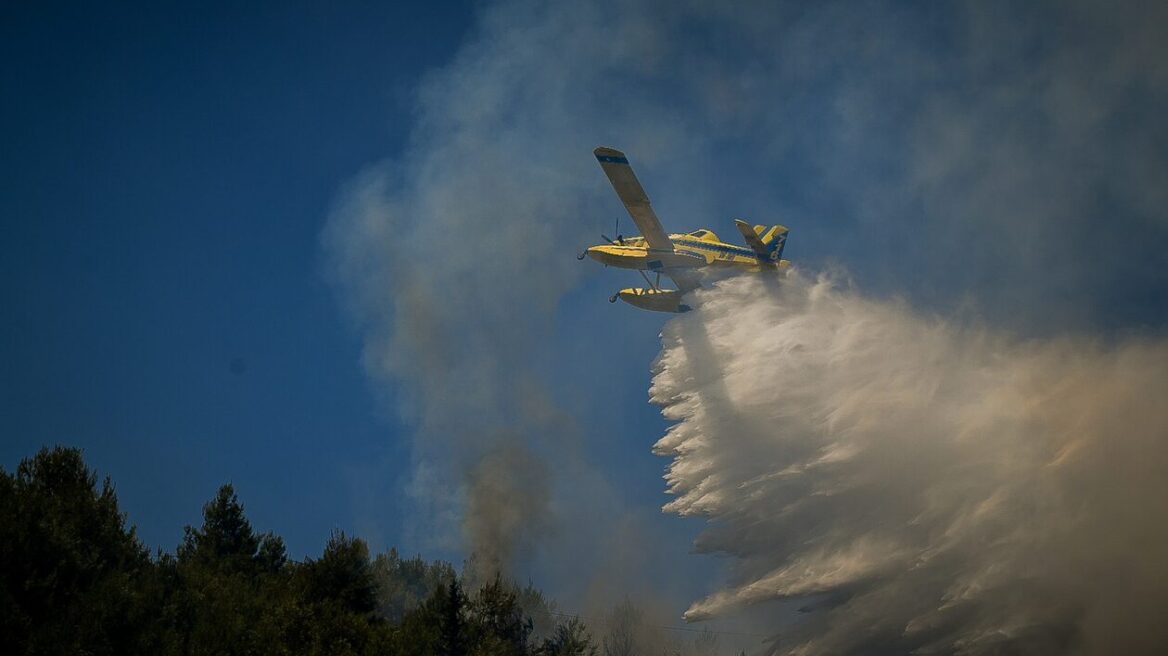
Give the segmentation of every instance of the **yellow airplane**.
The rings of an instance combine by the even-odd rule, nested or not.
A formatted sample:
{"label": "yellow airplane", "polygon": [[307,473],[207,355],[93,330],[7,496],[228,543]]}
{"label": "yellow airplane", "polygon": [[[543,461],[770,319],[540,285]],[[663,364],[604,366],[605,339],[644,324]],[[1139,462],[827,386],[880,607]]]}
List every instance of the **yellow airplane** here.
{"label": "yellow airplane", "polygon": [[[784,270],[792,265],[781,257],[789,229],[781,225],[755,226],[736,218],[735,224],[750,248],[722,242],[710,229],[699,229],[688,233],[666,234],[624,153],[613,148],[597,147],[594,154],[642,236],[625,237],[618,234],[615,240],[602,235],[607,243],[591,246],[577,257],[582,260],[586,255],[606,265],[637,270],[648,284],[649,288],[626,288],[609,297],[610,303],[620,299],[640,309],[669,312],[684,312],[692,309],[681,301],[685,294],[700,286],[696,270],[706,267],[719,267],[751,272]],[[662,289],[659,283],[662,272],[673,280],[679,289]],[[647,271],[656,273],[656,283],[650,280]]]}

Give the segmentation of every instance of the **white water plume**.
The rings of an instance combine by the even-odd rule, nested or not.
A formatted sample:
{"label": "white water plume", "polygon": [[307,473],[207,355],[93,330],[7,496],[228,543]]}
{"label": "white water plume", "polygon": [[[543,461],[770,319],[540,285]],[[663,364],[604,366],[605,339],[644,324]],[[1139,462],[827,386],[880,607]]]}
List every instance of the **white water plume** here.
{"label": "white water plume", "polygon": [[820,609],[775,644],[783,653],[1147,653],[1168,644],[1168,629],[1158,616],[1168,604],[1168,525],[1168,343],[1160,339],[1130,339],[1111,344],[1078,337],[1026,341],[918,313],[901,301],[871,300],[824,277],[815,281],[795,274],[781,283],[754,276],[730,280],[701,295],[698,309],[667,324],[650,396],[675,423],[654,448],[673,459],[666,476],[673,499],[665,510],[708,518],[710,528],[698,539],[698,551],[732,555],[735,565],[729,585],[691,606],[687,619],[704,619],[767,600],[818,595]]}

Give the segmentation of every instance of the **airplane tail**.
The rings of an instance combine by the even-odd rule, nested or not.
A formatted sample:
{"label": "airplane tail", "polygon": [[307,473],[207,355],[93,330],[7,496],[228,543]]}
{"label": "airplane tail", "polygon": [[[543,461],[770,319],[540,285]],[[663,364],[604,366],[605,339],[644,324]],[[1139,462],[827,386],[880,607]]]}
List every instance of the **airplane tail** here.
{"label": "airplane tail", "polygon": [[751,226],[746,222],[736,218],[735,223],[741,233],[758,257],[776,264],[780,263],[789,230],[784,226],[778,224],[769,227],[760,225]]}
{"label": "airplane tail", "polygon": [[772,226],[764,231],[764,226],[755,226],[755,230],[764,246],[766,246],[770,260],[777,263],[781,259],[789,230],[784,226],[776,224]]}

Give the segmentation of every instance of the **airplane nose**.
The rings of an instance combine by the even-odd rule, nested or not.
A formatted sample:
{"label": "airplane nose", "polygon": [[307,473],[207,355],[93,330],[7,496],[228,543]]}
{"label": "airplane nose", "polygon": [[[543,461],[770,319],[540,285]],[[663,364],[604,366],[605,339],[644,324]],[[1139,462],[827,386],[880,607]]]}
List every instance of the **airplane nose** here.
{"label": "airplane nose", "polygon": [[605,258],[606,254],[604,250],[604,245],[595,245],[587,248],[577,256],[577,260],[583,260],[587,256],[598,261],[605,262]]}

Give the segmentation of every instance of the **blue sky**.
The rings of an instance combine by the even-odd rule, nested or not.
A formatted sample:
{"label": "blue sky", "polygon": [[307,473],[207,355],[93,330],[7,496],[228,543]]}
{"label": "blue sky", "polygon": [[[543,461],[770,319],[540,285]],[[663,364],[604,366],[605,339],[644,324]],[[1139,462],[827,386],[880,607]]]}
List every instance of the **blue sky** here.
{"label": "blue sky", "polygon": [[[257,527],[284,535],[294,556],[317,554],[333,527],[354,531],[373,544],[459,560],[478,538],[460,519],[532,500],[508,548],[537,582],[604,570],[620,576],[641,570],[682,608],[720,567],[687,554],[699,523],[661,514],[664,460],[649,451],[668,426],[645,395],[665,318],[603,300],[638,279],[573,258],[624,213],[590,154],[601,143],[626,149],[667,228],[709,227],[730,238],[734,215],[791,226],[786,256],[810,272],[834,268],[872,298],[899,297],[916,309],[1026,337],[1162,335],[1166,320],[1168,208],[1168,74],[1156,7],[1110,11],[1088,3],[689,3],[665,10],[658,2],[509,2],[274,6],[265,8],[5,7],[0,35],[3,130],[0,257],[5,321],[0,322],[0,460],[8,469],[46,443],[80,445],[92,465],[115,480],[124,507],[148,545],[171,549],[221,482],[233,481]],[[503,503],[479,509],[475,490],[501,469]],[[614,593],[578,583],[573,600]]]}
{"label": "blue sky", "polygon": [[[352,491],[346,472],[376,454],[398,452],[391,413],[379,413],[358,361],[360,347],[320,272],[319,232],[339,185],[363,166],[401,147],[409,124],[408,92],[423,73],[449,59],[472,20],[470,5],[351,4],[333,12],[314,3],[208,7],[17,3],[3,8],[0,83],[4,89],[0,259],[5,320],[0,323],[2,462],[7,470],[46,443],[80,445],[92,466],[115,479],[124,508],[148,545],[172,548],[220,483],[234,481],[257,527],[284,535],[294,555],[318,552],[332,527],[352,528]],[[245,370],[231,372],[237,358]]]}
{"label": "blue sky", "polygon": [[[418,536],[409,527],[410,428],[400,422],[394,386],[373,386],[361,364],[361,340],[329,281],[319,238],[342,188],[364,168],[403,150],[414,121],[416,87],[424,76],[450,62],[476,17],[471,3],[408,7],[373,3],[335,10],[285,5],[250,10],[226,5],[207,10],[63,7],[6,8],[3,63],[5,154],[0,160],[6,182],[0,194],[4,301],[9,319],[0,325],[3,362],[0,458],[8,470],[47,443],[82,447],[90,466],[113,479],[129,521],[151,548],[174,549],[186,524],[199,524],[202,505],[223,482],[233,482],[257,528],[282,534],[295,558],[317,554],[335,527],[364,536],[376,550],[397,547],[458,561],[466,555],[457,545]],[[664,463],[648,449],[665,424],[643,399],[662,317],[621,313],[633,328],[617,344],[604,341],[590,355],[570,348],[552,367],[589,367],[596,352],[619,354],[618,385],[583,384],[590,402],[569,401],[583,417],[600,405],[606,414],[586,423],[621,492],[687,537],[693,530],[658,516]],[[601,287],[566,300],[582,310],[561,318],[565,344],[596,339],[596,311],[614,318],[604,298],[615,281],[601,281]],[[570,399],[574,385],[566,381],[556,395]],[[686,537],[675,544],[679,555],[689,550]],[[594,188],[608,194],[601,176]]]}

